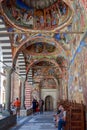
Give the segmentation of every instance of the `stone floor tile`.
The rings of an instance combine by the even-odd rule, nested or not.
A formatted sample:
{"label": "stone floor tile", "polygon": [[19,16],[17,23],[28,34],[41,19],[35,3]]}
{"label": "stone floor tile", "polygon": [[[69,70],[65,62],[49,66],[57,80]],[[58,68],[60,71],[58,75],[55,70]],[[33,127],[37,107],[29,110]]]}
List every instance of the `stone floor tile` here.
{"label": "stone floor tile", "polygon": [[[55,113],[51,112],[44,112],[44,114],[41,114],[31,115],[27,117],[23,118],[19,120],[18,119],[17,126],[18,126],[19,123],[19,127],[16,127],[9,129],[12,130],[56,130],[59,128],[55,128],[53,117],[53,114]],[[27,118],[27,120],[24,119]]]}

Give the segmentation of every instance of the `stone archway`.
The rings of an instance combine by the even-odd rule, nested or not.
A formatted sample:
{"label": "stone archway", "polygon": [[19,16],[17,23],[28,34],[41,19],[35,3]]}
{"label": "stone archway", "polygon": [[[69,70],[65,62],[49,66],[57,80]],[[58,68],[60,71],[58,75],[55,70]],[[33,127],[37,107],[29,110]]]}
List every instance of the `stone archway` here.
{"label": "stone archway", "polygon": [[48,111],[52,111],[53,109],[53,100],[52,96],[46,96],[45,101],[45,110]]}

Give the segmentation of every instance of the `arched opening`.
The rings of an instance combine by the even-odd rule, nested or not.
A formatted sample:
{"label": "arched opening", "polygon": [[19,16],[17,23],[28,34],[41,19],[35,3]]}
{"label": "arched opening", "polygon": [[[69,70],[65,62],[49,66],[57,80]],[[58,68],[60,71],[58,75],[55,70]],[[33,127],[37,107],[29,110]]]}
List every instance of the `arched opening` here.
{"label": "arched opening", "polygon": [[48,111],[52,111],[53,109],[53,100],[52,96],[47,96],[45,99],[45,110]]}

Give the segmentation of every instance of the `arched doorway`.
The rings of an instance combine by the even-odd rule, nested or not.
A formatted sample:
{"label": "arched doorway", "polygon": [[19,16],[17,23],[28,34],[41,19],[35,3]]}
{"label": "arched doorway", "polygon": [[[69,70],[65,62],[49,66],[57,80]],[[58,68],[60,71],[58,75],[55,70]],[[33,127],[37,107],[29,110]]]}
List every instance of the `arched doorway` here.
{"label": "arched doorway", "polygon": [[53,109],[53,100],[51,96],[47,96],[45,99],[45,110],[48,111],[52,111]]}

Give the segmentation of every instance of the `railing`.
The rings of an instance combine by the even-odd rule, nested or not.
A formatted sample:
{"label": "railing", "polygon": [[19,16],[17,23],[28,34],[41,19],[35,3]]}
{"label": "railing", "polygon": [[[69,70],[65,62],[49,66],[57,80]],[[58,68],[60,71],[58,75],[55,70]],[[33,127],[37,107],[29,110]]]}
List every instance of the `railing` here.
{"label": "railing", "polygon": [[66,115],[66,127],[65,125],[64,130],[86,130],[86,115],[85,117],[86,113],[85,115],[86,111],[85,106],[82,102],[80,103],[76,103],[76,101],[67,101],[69,100],[63,101],[63,100],[59,102],[59,104],[63,104],[63,105],[65,109],[67,114]]}

